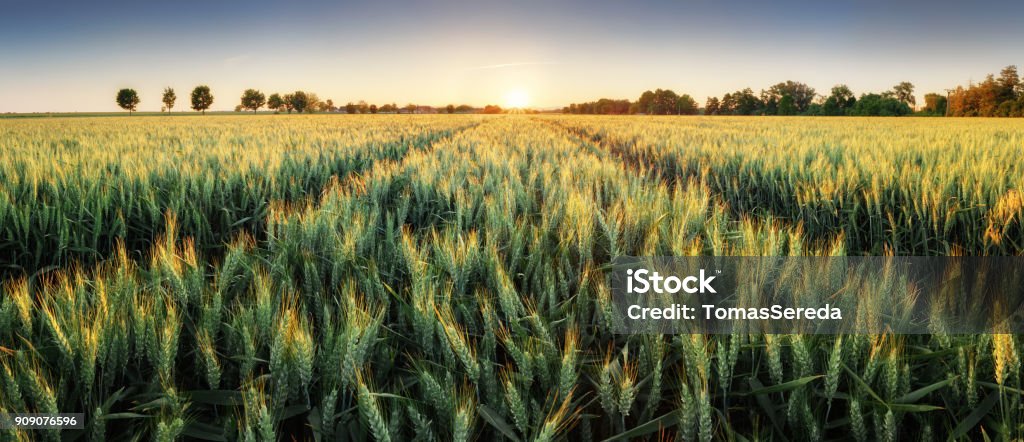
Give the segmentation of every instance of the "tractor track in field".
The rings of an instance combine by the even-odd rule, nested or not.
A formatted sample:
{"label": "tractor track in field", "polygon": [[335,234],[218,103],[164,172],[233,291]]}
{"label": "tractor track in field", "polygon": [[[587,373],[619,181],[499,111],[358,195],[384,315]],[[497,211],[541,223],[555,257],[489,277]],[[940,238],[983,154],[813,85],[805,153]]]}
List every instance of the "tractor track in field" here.
{"label": "tractor track in field", "polygon": [[[126,247],[130,258],[138,262],[143,262],[165,228],[162,224],[147,226],[152,233],[148,238],[113,237],[101,250],[80,250],[60,252],[44,256],[34,253],[35,248],[30,246],[31,236],[24,238],[23,243],[13,239],[0,244],[0,262],[11,263],[0,267],[0,282],[14,278],[25,277],[31,282],[39,280],[47,274],[69,268],[88,268],[106,261],[115,253],[115,245],[120,242],[132,245]],[[217,234],[223,240],[196,245],[206,261],[216,261],[223,257],[228,242],[242,232],[249,232],[260,245],[266,241],[265,219],[271,205],[275,203],[293,204],[305,200],[318,204],[316,196],[323,194],[333,182],[344,182],[345,178],[364,173],[388,158],[369,159],[349,170],[335,170],[328,176],[297,193],[294,197],[274,200],[264,199],[261,206],[246,213],[240,213],[236,222],[231,228]],[[435,145],[450,140],[459,133],[480,126],[484,121],[474,121],[469,124],[448,129],[429,132],[407,140],[402,136],[397,137],[389,143],[401,143],[410,146],[398,159],[389,160],[400,163],[405,160],[410,154],[432,150]],[[193,237],[196,232],[182,227],[179,222],[178,237]],[[162,208],[161,212],[167,213],[168,208]],[[316,160],[311,156],[304,161]],[[23,263],[33,263],[26,267]],[[45,233],[48,237],[54,233]]]}
{"label": "tractor track in field", "polygon": [[[558,121],[544,120],[550,127],[557,128],[565,132],[590,154],[613,160],[620,164],[623,171],[631,174],[642,180],[655,180],[670,187],[689,185],[690,181],[701,179],[697,174],[679,175],[675,174],[672,168],[659,164],[639,155],[632,153],[628,146],[613,142],[599,134],[591,133],[584,128],[565,125]],[[767,208],[756,210],[747,210],[731,204],[724,195],[713,188],[707,187],[713,201],[724,206],[733,223],[745,219],[755,220],[767,217],[771,219],[774,224],[784,228],[796,230],[798,226],[794,215],[786,213],[777,213]],[[824,244],[835,239],[835,235],[807,235],[811,241]]]}

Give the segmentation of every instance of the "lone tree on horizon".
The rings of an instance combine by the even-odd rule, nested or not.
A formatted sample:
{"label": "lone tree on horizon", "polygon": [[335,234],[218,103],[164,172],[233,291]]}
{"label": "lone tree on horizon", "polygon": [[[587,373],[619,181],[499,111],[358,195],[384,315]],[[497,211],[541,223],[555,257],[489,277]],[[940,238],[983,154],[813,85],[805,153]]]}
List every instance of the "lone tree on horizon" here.
{"label": "lone tree on horizon", "polygon": [[176,98],[177,98],[174,89],[170,87],[164,89],[162,101],[168,113],[170,113],[175,104]]}
{"label": "lone tree on horizon", "polygon": [[140,101],[138,94],[134,89],[125,88],[118,91],[116,98],[117,104],[122,108],[129,111],[130,116],[135,111]]}
{"label": "lone tree on horizon", "polygon": [[262,92],[254,89],[246,89],[241,98],[241,104],[242,108],[252,110],[255,114],[259,108],[266,104],[266,97]]}
{"label": "lone tree on horizon", "polygon": [[204,85],[199,85],[191,92],[191,98],[192,108],[197,111],[201,111],[204,116],[205,114],[205,110],[209,109],[212,104],[214,99],[208,86]]}

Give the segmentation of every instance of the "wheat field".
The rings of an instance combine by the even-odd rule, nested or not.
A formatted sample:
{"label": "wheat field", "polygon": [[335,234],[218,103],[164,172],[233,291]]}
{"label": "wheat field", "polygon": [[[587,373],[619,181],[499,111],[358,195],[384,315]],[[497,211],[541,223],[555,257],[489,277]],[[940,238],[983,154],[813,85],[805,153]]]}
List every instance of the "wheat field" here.
{"label": "wheat field", "polygon": [[85,412],[85,430],[0,430],[0,440],[343,440],[510,440],[1018,440],[1024,437],[1019,334],[958,335],[625,335],[613,333],[608,264],[617,256],[694,256],[1021,255],[1023,251],[1024,122],[998,119],[499,116],[454,115],[265,115],[0,120],[0,412]]}

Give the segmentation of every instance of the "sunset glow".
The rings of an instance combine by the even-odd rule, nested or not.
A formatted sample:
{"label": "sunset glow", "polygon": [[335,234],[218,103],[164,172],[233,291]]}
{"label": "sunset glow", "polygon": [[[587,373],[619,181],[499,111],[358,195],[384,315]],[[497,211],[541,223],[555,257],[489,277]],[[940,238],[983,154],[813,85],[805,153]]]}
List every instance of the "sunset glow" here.
{"label": "sunset glow", "polygon": [[522,109],[529,106],[529,95],[524,89],[513,89],[505,94],[503,107],[510,109]]}

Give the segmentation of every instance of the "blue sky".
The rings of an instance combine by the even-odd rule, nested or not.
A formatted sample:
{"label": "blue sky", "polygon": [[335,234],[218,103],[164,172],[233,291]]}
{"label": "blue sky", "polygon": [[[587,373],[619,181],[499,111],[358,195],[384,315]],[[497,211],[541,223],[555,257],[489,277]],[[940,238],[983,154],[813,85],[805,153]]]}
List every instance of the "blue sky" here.
{"label": "blue sky", "polygon": [[806,82],[823,94],[836,83],[846,83],[857,93],[885,90],[902,80],[915,83],[918,96],[983,78],[1009,64],[1024,65],[1024,1],[762,1],[698,0],[669,2],[579,1],[387,1],[354,3],[334,1],[94,1],[0,0],[0,112],[81,111],[118,110],[113,99],[118,88],[131,86],[141,93],[141,110],[160,110],[159,96],[165,85],[177,89],[180,111],[187,107],[187,92],[197,84],[208,84],[214,92],[216,109],[233,109],[244,89],[251,87],[270,93],[306,89],[339,103],[362,100],[375,103],[500,104],[511,90],[527,94],[533,106],[550,107],[602,97],[635,99],[644,89],[669,88],[699,99],[748,87],[758,90],[788,79]]}

